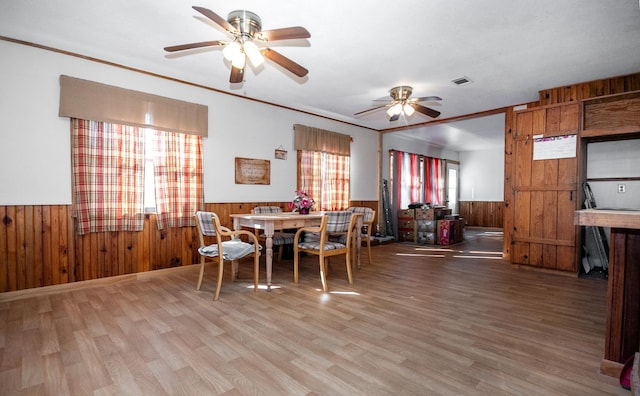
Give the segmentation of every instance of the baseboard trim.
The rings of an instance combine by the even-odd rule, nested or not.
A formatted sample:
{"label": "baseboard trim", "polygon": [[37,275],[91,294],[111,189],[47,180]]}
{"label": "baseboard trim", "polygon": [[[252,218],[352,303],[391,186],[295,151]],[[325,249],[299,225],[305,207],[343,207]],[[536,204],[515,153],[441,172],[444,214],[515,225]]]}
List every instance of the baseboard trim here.
{"label": "baseboard trim", "polygon": [[606,359],[602,359],[599,372],[602,374],[610,377],[619,378],[621,372],[624,365],[620,363],[612,361]]}
{"label": "baseboard trim", "polygon": [[35,297],[40,297],[73,290],[80,290],[92,287],[104,286],[144,279],[152,277],[165,275],[170,272],[174,272],[192,270],[197,264],[161,269],[137,273],[121,275],[56,285],[46,286],[28,289],[0,293],[0,303]]}

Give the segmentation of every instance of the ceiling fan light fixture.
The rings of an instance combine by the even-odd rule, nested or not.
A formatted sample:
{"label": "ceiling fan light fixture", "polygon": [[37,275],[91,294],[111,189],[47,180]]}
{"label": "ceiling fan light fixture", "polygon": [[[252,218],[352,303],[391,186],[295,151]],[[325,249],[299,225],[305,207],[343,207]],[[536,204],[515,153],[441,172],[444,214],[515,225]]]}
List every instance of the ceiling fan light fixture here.
{"label": "ceiling fan light fixture", "polygon": [[415,111],[413,107],[411,105],[407,104],[405,104],[402,109],[406,116],[411,116],[413,115]]}
{"label": "ceiling fan light fixture", "polygon": [[225,46],[223,50],[223,55],[227,60],[232,62],[237,58],[243,55],[242,51],[242,47],[238,41],[233,41]]}
{"label": "ceiling fan light fixture", "polygon": [[260,52],[256,44],[252,41],[246,41],[244,44],[244,51],[247,56],[253,65],[257,67],[264,63],[264,57]]}
{"label": "ceiling fan light fixture", "polygon": [[387,110],[387,115],[390,117],[394,117],[392,116],[399,115],[402,111],[402,104],[400,103],[396,103]]}
{"label": "ceiling fan light fixture", "polygon": [[235,57],[231,63],[232,63],[232,66],[238,69],[244,69],[246,62],[246,56],[244,53],[240,53],[239,55]]}
{"label": "ceiling fan light fixture", "polygon": [[259,48],[253,41],[269,42],[281,40],[304,39],[311,37],[309,32],[301,26],[296,26],[262,31],[262,21],[255,13],[245,10],[237,10],[230,12],[226,20],[210,9],[198,6],[192,6],[192,8],[217,25],[233,37],[233,41],[229,42],[221,40],[198,42],[164,47],[165,52],[173,52],[208,47],[220,46],[226,60],[232,63],[232,67],[229,82],[234,83],[239,83],[243,81],[244,69],[248,57],[253,66],[261,66],[266,58],[298,77],[304,77],[308,74],[308,70],[287,57],[268,47]]}

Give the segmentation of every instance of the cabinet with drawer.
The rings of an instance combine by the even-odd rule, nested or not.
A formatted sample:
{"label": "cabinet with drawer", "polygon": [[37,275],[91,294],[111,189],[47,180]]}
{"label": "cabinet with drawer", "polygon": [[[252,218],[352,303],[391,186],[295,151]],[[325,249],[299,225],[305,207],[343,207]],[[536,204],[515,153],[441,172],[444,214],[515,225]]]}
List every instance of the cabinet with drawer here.
{"label": "cabinet with drawer", "polygon": [[415,219],[424,220],[439,220],[443,219],[447,215],[451,215],[452,212],[451,209],[445,208],[431,208],[429,209],[415,209]]}
{"label": "cabinet with drawer", "polygon": [[399,236],[398,240],[402,242],[414,242],[416,239],[416,225],[414,217],[414,209],[406,209],[398,211],[398,232]]}
{"label": "cabinet with drawer", "polygon": [[405,209],[398,211],[398,240],[401,242],[410,242],[424,244],[436,244],[438,240],[437,235],[437,230],[438,220],[444,219],[446,216],[451,215],[451,209],[445,208],[430,208],[428,209]]}

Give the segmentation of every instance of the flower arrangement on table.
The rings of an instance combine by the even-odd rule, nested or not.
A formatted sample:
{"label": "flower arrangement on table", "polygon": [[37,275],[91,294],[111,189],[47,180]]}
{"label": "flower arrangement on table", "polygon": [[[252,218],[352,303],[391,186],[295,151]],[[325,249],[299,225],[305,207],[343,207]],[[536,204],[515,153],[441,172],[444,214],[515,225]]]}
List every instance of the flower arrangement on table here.
{"label": "flower arrangement on table", "polygon": [[298,213],[305,214],[309,213],[309,210],[312,209],[315,204],[314,199],[309,196],[307,192],[300,190],[296,190],[296,195],[293,201],[289,202],[289,209],[293,211],[297,211]]}

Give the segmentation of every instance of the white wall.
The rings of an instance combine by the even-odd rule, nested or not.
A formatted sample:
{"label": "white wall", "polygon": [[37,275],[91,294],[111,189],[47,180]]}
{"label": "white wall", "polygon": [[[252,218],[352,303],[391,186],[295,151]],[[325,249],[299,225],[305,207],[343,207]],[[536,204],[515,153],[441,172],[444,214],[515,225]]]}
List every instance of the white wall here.
{"label": "white wall", "polygon": [[[288,201],[293,196],[296,185],[296,154],[293,148],[293,124],[302,124],[351,135],[353,139],[352,147],[351,200],[378,200],[377,161],[377,132],[303,113],[272,106],[74,57],[0,40],[0,85],[2,92],[0,99],[0,205],[39,205],[71,203],[70,129],[68,118],[58,117],[59,93],[59,75],[63,74],[107,84],[206,105],[209,109],[209,137],[204,140],[203,149],[205,202]],[[236,185],[234,177],[234,156],[271,160],[271,185]],[[274,150],[281,146],[289,152],[287,160],[274,160]]]}
{"label": "white wall", "polygon": [[[587,147],[587,179],[600,178],[640,178],[640,139],[590,143]],[[604,208],[623,208],[640,210],[640,181],[636,180],[628,181],[590,181],[589,183],[595,199],[597,207]],[[625,193],[618,192],[618,184],[624,184],[626,189]]]}
{"label": "white wall", "polygon": [[494,149],[475,151],[459,152],[460,170],[460,201],[504,201],[504,147],[499,147]]}

